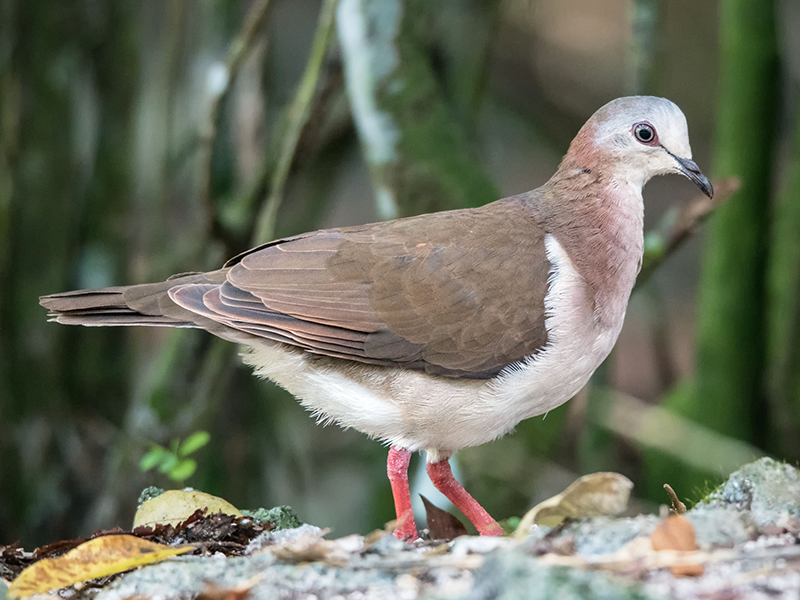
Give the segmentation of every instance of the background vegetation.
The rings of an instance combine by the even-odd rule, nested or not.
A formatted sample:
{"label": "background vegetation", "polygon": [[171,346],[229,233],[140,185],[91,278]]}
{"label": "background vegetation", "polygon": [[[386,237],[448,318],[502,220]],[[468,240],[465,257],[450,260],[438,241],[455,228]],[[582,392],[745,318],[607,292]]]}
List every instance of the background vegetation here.
{"label": "background vegetation", "polygon": [[[376,528],[392,517],[389,487],[385,479],[385,449],[356,432],[317,427],[289,395],[252,377],[236,358],[237,348],[198,331],[70,328],[47,323],[37,296],[67,289],[159,280],[179,271],[210,269],[256,242],[308,230],[481,203],[538,186],[551,175],[572,136],[594,109],[620,94],[645,93],[670,97],[687,115],[697,163],[716,180],[736,174],[742,188],[713,215],[705,231],[682,244],[636,293],[616,352],[584,393],[546,417],[523,422],[513,436],[459,454],[462,478],[492,514],[500,518],[520,514],[585,471],[617,470],[634,479],[639,511],[665,500],[659,487],[669,481],[682,498],[697,498],[704,487],[762,452],[794,462],[800,458],[800,119],[797,107],[800,11],[796,3],[759,0],[442,0],[196,0],[38,0],[0,0],[0,543],[37,544],[129,523],[140,488],[165,481],[137,466],[148,449],[208,429],[212,442],[194,455],[200,466],[188,483],[246,508],[290,503],[304,519],[343,534]],[[669,228],[670,207],[686,206],[697,193],[690,183],[674,176],[651,182],[645,191],[647,229]],[[366,127],[371,106],[385,114],[379,127]],[[659,238],[650,236],[651,252],[659,254]]]}

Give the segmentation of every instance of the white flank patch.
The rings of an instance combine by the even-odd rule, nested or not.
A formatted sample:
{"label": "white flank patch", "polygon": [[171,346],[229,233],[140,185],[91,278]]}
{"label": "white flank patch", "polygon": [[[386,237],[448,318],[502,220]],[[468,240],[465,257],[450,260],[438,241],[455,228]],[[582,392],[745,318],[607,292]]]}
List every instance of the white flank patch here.
{"label": "white flank patch", "polygon": [[588,294],[588,289],[561,245],[549,233],[545,238],[547,258],[553,266],[550,274],[549,289],[545,299],[546,319],[545,324],[548,334],[548,342],[544,351],[504,370],[492,383],[491,395],[494,403],[505,408],[516,421],[546,413],[570,399],[585,385],[593,372],[609,354],[615,343],[623,323],[624,312],[611,327],[604,329],[595,323],[592,300]]}
{"label": "white flank patch", "polygon": [[381,433],[387,424],[402,420],[401,409],[390,400],[327,366],[323,366],[303,352],[286,346],[265,342],[264,345],[250,347],[248,352],[242,354],[243,361],[254,368],[256,375],[269,378],[283,387],[298,398],[303,406],[309,410],[323,423],[335,422],[343,427],[352,427],[375,437],[384,437]]}

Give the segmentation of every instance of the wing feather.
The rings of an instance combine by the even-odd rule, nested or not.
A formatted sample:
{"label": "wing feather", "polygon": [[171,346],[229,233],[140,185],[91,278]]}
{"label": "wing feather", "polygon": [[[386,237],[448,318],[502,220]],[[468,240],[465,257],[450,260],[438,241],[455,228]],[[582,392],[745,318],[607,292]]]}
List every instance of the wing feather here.
{"label": "wing feather", "polygon": [[367,363],[421,369],[444,376],[479,378],[491,377],[508,365],[540,351],[547,341],[544,304],[550,267],[545,255],[544,234],[526,196],[505,199],[484,207],[349,228],[325,230],[270,243],[232,260],[222,285],[187,285],[170,291],[170,297],[181,306],[249,334],[292,345],[317,354]]}

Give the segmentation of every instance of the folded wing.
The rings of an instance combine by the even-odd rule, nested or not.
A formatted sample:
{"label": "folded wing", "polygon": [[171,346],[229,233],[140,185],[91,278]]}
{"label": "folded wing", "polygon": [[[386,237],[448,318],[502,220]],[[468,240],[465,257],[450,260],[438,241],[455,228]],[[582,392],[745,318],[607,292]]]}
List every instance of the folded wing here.
{"label": "folded wing", "polygon": [[[437,214],[363,226],[320,231],[270,243],[233,259],[223,283],[190,283],[170,288],[169,297],[180,307],[250,335],[296,346],[312,353],[367,363],[423,370],[430,373],[454,377],[489,378],[508,365],[540,351],[547,341],[544,305],[550,265],[545,256],[544,232],[518,197],[498,201],[506,204]],[[498,241],[497,228],[502,226],[504,234]]]}

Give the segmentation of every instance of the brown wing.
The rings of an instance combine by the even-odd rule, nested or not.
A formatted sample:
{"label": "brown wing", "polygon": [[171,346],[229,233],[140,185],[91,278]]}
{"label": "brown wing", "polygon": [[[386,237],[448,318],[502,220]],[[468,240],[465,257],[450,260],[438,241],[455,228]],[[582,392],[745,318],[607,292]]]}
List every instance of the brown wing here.
{"label": "brown wing", "polygon": [[544,233],[520,196],[473,209],[446,212],[357,227],[320,231],[268,244],[236,258],[222,286],[184,286],[169,293],[179,305],[244,332],[298,346],[314,353],[375,364],[395,365],[453,377],[489,378],[509,364],[538,352],[546,342],[544,302],[550,265],[545,256]]}

